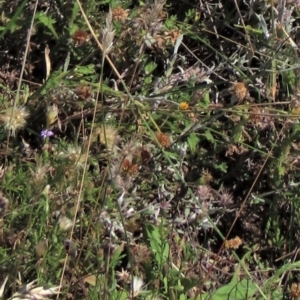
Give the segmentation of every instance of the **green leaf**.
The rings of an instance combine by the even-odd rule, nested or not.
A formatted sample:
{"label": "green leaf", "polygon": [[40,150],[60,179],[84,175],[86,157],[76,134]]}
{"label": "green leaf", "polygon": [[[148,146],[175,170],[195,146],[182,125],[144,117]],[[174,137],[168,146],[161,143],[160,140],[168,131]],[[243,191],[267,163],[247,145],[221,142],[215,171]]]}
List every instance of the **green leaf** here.
{"label": "green leaf", "polygon": [[[77,2],[75,1],[74,0],[74,5],[72,11],[72,13],[69,25],[71,30],[70,29],[71,33],[75,33],[75,32],[78,27],[73,25],[73,24],[76,19],[77,15],[79,11],[79,7]],[[75,27],[75,31],[74,29],[73,27]]]}
{"label": "green leaf", "polygon": [[248,279],[244,279],[240,281],[233,279],[230,283],[220,288],[212,294],[211,293],[207,293],[203,295],[202,295],[201,299],[206,300],[210,299],[211,300],[220,300],[231,299],[240,300],[251,299],[251,298],[257,290],[256,286],[252,281]]}
{"label": "green leaf", "polygon": [[6,25],[4,31],[1,33],[0,38],[1,39],[8,31],[13,32],[16,26],[16,22],[21,14],[27,3],[27,0],[24,0],[19,7],[14,15],[11,19]]}
{"label": "green leaf", "polygon": [[56,21],[49,16],[44,13],[41,12],[36,14],[36,19],[38,20],[49,29],[56,39],[58,39],[58,36],[55,29],[53,25],[55,22]]}
{"label": "green leaf", "polygon": [[215,139],[214,139],[213,135],[212,135],[210,130],[206,130],[204,134],[207,140],[213,143],[215,143]]}
{"label": "green leaf", "polygon": [[190,148],[190,151],[193,153],[195,153],[199,140],[199,139],[196,134],[197,133],[191,133],[188,138],[187,141]]}
{"label": "green leaf", "polygon": [[241,142],[243,130],[244,128],[243,124],[241,123],[242,124],[238,124],[233,130],[233,138],[234,142]]}
{"label": "green leaf", "polygon": [[145,74],[148,75],[150,74],[156,69],[157,65],[156,63],[152,62],[148,63],[145,67]]}

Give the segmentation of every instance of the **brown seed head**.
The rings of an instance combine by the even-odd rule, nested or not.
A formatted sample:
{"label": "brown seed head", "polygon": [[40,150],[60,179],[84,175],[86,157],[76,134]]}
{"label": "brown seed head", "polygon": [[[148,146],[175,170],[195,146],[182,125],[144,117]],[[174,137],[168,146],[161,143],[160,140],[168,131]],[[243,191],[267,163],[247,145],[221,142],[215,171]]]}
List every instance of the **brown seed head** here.
{"label": "brown seed head", "polygon": [[166,148],[170,147],[172,143],[169,135],[161,132],[156,132],[156,134],[155,135],[157,140],[162,147]]}

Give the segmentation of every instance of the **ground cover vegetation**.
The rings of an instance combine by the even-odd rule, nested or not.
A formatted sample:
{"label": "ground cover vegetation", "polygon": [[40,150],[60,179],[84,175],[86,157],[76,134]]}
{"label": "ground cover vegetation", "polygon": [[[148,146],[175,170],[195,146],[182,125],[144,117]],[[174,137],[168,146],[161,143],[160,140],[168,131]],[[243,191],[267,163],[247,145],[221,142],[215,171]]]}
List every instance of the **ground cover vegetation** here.
{"label": "ground cover vegetation", "polygon": [[300,4],[298,0],[169,1],[101,0],[1,0],[0,5],[0,177],[1,183],[0,206],[0,298],[5,299],[214,299],[298,299],[300,295],[298,238],[300,226],[299,170],[300,164],[300,124],[299,44]]}

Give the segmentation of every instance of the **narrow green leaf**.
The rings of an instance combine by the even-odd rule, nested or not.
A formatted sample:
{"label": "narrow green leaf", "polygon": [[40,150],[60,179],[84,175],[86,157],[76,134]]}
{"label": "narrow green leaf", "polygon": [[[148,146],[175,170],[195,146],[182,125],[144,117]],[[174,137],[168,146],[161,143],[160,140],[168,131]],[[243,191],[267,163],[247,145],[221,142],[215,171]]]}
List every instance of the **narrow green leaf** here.
{"label": "narrow green leaf", "polygon": [[25,7],[26,3],[27,5],[28,0],[24,0],[21,4],[12,18],[8,23],[9,24],[6,24],[5,28],[0,35],[0,39],[9,31],[13,32],[14,30],[12,29],[16,26],[16,22]]}

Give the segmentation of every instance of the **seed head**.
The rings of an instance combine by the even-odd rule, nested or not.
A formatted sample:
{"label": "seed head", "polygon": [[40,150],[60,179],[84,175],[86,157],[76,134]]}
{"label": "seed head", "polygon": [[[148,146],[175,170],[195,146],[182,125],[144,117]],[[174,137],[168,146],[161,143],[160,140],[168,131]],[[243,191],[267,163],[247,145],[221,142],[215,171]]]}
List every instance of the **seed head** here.
{"label": "seed head", "polygon": [[73,221],[67,217],[63,215],[59,215],[59,217],[58,221],[59,227],[62,231],[66,231],[73,227]]}
{"label": "seed head", "polygon": [[103,126],[95,129],[93,133],[94,138],[99,137],[100,139],[101,144],[106,145],[106,146],[109,151],[113,150],[114,147],[119,138],[118,137],[118,130],[113,127],[109,125],[105,125]]}
{"label": "seed head", "polygon": [[22,106],[14,108],[12,107],[6,110],[4,113],[0,114],[0,122],[4,123],[5,128],[9,131],[11,132],[12,136],[15,136],[16,132],[20,129],[24,128],[26,124],[26,119],[29,115],[29,113],[25,107],[23,106]]}
{"label": "seed head", "polygon": [[76,147],[78,146],[72,147],[74,146],[69,146],[66,150],[60,153],[59,156],[62,158],[68,159],[68,160],[71,164],[77,168],[84,168],[85,162],[87,157],[87,153],[84,153],[81,147]]}
{"label": "seed head", "polygon": [[75,46],[80,46],[85,43],[88,39],[88,35],[87,32],[86,32],[82,30],[77,30],[74,34],[72,38],[73,42],[74,42]]}
{"label": "seed head", "polygon": [[161,132],[156,132],[156,134],[155,135],[157,140],[162,147],[166,148],[170,147],[172,143],[169,135]]}
{"label": "seed head", "polygon": [[128,11],[123,9],[124,8],[118,7],[116,7],[112,9],[112,17],[114,21],[121,21],[122,23],[127,19],[128,15]]}
{"label": "seed head", "polygon": [[298,299],[300,296],[300,284],[298,283],[293,283],[290,288],[290,294],[292,298],[293,299]]}
{"label": "seed head", "polygon": [[133,279],[131,290],[131,294],[133,297],[134,298],[138,296],[144,288],[144,282],[141,278],[134,276]]}
{"label": "seed head", "polygon": [[121,271],[117,271],[116,274],[116,275],[119,279],[120,281],[129,282],[130,280],[130,275],[128,271],[123,269],[123,267]]}
{"label": "seed head", "polygon": [[242,244],[242,239],[241,241],[240,237],[236,236],[238,237],[233,238],[235,239],[226,240],[225,243],[225,248],[228,249],[238,249],[241,244]]}
{"label": "seed head", "polygon": [[248,91],[246,86],[245,84],[241,82],[238,82],[236,83],[228,90],[237,98],[238,102],[242,102],[247,95]]}
{"label": "seed head", "polygon": [[50,107],[50,104],[47,108],[47,127],[48,127],[56,121],[58,116],[58,108],[56,104],[51,105]]}
{"label": "seed head", "polygon": [[105,54],[108,54],[112,47],[114,38],[115,30],[113,30],[112,19],[112,12],[110,9],[106,19],[106,25],[102,32],[102,38],[103,50]]}

